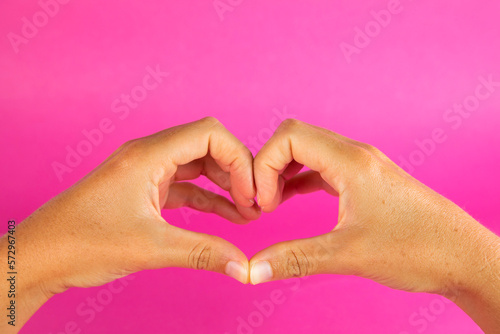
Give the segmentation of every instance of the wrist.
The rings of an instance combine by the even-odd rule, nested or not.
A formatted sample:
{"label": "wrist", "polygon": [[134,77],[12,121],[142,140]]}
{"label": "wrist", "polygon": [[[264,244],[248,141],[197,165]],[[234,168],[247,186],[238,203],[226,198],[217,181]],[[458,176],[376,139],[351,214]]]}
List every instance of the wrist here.
{"label": "wrist", "polygon": [[54,256],[54,250],[57,246],[50,243],[45,235],[45,231],[39,229],[39,225],[42,225],[48,221],[38,216],[35,220],[30,217],[18,225],[17,234],[19,252],[18,271],[23,278],[19,288],[23,290],[25,295],[29,296],[35,300],[49,299],[56,294],[64,292],[66,289],[60,282],[62,268],[58,270],[57,267],[63,267],[61,259]]}
{"label": "wrist", "polygon": [[476,222],[479,231],[474,233],[474,236],[468,235],[467,247],[463,247],[463,243],[458,245],[457,258],[461,264],[457,278],[450,277],[448,283],[451,288],[452,296],[458,300],[463,296],[470,295],[474,295],[479,296],[490,290],[496,286],[500,289],[500,239],[494,234]]}
{"label": "wrist", "polygon": [[[28,320],[52,295],[44,287],[44,283],[36,279],[31,269],[30,261],[21,265],[22,262],[27,261],[20,242],[22,239],[17,232],[12,235],[11,241],[16,240],[15,244],[9,242],[8,234],[1,236],[0,241],[0,259],[1,263],[0,267],[3,273],[0,282],[0,304],[3,310],[8,310],[8,317],[3,319],[0,323],[0,332],[8,334],[13,333],[17,333]],[[9,245],[14,247],[9,248]]]}
{"label": "wrist", "polygon": [[[461,265],[455,278],[450,275],[447,284],[446,294],[442,294],[455,303],[465,312],[487,333],[494,333],[500,326],[500,238],[474,220],[475,228],[474,233],[467,233],[468,242],[458,244],[459,248],[457,254],[462,255],[457,258],[461,261]],[[469,247],[464,247],[465,243]]]}
{"label": "wrist", "polygon": [[[0,333],[17,333],[21,328],[38,309],[54,295],[67,289],[58,283],[58,276],[54,269],[57,264],[47,251],[48,246],[43,240],[43,230],[37,228],[40,222],[30,217],[16,227],[11,239],[16,241],[13,249],[14,253],[8,253],[10,243],[7,234],[0,237],[0,268],[6,273],[13,272],[10,276],[1,280],[0,286],[1,290],[0,297],[1,306],[15,304],[15,317],[14,326],[6,321],[0,322]],[[7,259],[8,255],[12,255],[15,259],[10,268]]]}

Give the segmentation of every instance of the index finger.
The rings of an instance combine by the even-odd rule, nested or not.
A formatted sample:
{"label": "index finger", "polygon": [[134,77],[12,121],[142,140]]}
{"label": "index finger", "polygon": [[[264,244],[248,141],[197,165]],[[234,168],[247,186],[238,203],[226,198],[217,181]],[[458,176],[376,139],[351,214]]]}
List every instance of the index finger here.
{"label": "index finger", "polygon": [[223,126],[218,120],[212,117],[207,117],[200,120],[171,128],[160,132],[147,138],[150,142],[148,146],[152,151],[151,157],[163,166],[167,163],[172,168],[167,168],[167,175],[163,175],[163,178],[171,178],[179,165],[183,165],[210,154],[223,171],[230,173],[231,194],[237,203],[245,207],[251,207],[254,203],[255,191],[252,166],[253,157],[249,149]]}
{"label": "index finger", "polygon": [[280,174],[290,162],[295,161],[306,166],[320,174],[323,179],[340,194],[344,188],[343,183],[348,173],[352,173],[353,167],[352,161],[356,160],[355,154],[363,149],[340,136],[327,130],[293,119],[283,121],[272,137],[262,148],[254,159],[254,174],[257,191],[257,200],[263,211],[269,212],[274,210],[281,201],[281,190],[279,184]]}

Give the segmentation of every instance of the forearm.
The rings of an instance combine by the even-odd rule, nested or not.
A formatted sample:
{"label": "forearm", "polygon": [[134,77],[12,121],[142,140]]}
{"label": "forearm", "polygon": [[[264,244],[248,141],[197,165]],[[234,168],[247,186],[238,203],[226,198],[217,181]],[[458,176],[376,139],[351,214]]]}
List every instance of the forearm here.
{"label": "forearm", "polygon": [[[29,241],[26,233],[18,226],[13,234],[7,233],[0,238],[0,266],[1,270],[0,289],[0,309],[2,310],[0,326],[0,333],[10,334],[11,333],[17,333],[35,312],[50,298],[52,294],[44,288],[45,285],[42,279],[37,278],[37,271],[34,267],[37,259],[33,259],[33,245],[28,245]],[[9,245],[14,246],[9,249]]]}

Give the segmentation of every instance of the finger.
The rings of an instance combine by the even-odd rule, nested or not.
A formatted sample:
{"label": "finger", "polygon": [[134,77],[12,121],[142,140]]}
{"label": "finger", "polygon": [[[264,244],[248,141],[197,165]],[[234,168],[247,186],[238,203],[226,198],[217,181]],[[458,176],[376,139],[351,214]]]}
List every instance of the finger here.
{"label": "finger", "polygon": [[254,160],[254,171],[258,202],[263,211],[269,212],[275,209],[280,202],[279,187],[279,173],[293,160],[319,173],[324,180],[339,192],[343,190],[343,182],[348,174],[355,172],[354,166],[359,159],[357,155],[362,148],[346,141],[337,136],[328,133],[326,129],[322,129],[296,120],[285,120],[278,128],[275,133],[259,152]]}
{"label": "finger", "polygon": [[312,126],[318,130],[326,134],[334,136],[339,139],[352,145],[358,146],[376,157],[382,161],[391,165],[397,167],[397,164],[387,157],[385,154],[375,147],[369,144],[352,139],[326,129],[314,126]]}
{"label": "finger", "polygon": [[158,265],[165,267],[177,267],[190,268],[200,270],[206,270],[221,273],[232,277],[245,284],[248,283],[248,261],[244,253],[231,243],[221,238],[215,236],[184,230],[164,223],[168,240],[164,245],[162,253],[160,256],[163,260]]}
{"label": "finger", "polygon": [[290,179],[299,173],[303,167],[303,166],[304,165],[300,164],[294,160],[292,160],[286,167],[281,174],[284,180],[288,180]]}
{"label": "finger", "polygon": [[215,184],[230,193],[231,197],[236,204],[236,208],[245,219],[250,220],[255,220],[259,218],[261,214],[260,209],[255,203],[253,206],[243,206],[236,200],[235,189],[231,184],[230,173],[224,171],[209,154],[203,158],[195,160],[185,165],[178,166],[175,178],[177,180],[195,179],[201,175],[205,176]]}
{"label": "finger", "polygon": [[178,166],[175,176],[175,181],[191,180],[195,179],[202,175],[207,177],[211,181],[222,189],[226,191],[230,191],[231,187],[230,178],[230,173],[223,171],[220,167],[214,160],[211,156],[208,155],[203,158],[195,160],[185,165]]}
{"label": "finger", "polygon": [[[278,180],[278,191],[276,192],[272,202],[281,203],[282,201],[282,193],[284,189],[286,181],[296,175],[303,167],[303,165],[296,162],[296,161],[292,160],[290,163],[285,166],[282,170],[277,173],[279,173]],[[258,199],[258,203],[260,201],[259,197]]]}
{"label": "finger", "polygon": [[[149,158],[158,166],[170,166],[169,170],[176,171],[178,166],[185,165],[194,160],[202,158],[209,153],[222,170],[229,173],[232,192],[232,196],[239,205],[246,207],[252,207],[254,203],[255,192],[252,168],[253,157],[249,149],[245,146],[220,123],[214,117],[208,117],[198,121],[174,127],[143,139],[148,143]],[[173,175],[165,175],[158,182],[167,181]]]}
{"label": "finger", "polygon": [[245,224],[249,222],[246,218],[242,216],[233,203],[225,197],[214,193],[202,188],[188,182],[178,182],[171,185],[170,188],[167,201],[163,209],[174,209],[182,207],[188,207],[203,212],[216,214],[225,219],[238,224]]}
{"label": "finger", "polygon": [[[124,148],[137,147],[139,149],[129,150],[134,152],[132,156],[140,156],[136,160],[146,161],[148,165],[153,166],[154,180],[160,187],[166,183],[174,176],[178,166],[185,165],[194,160],[200,159],[210,154],[222,170],[230,174],[231,188],[234,189],[232,194],[238,204],[245,207],[252,207],[254,203],[255,191],[252,167],[253,156],[249,149],[233,135],[218,121],[212,117],[207,117],[200,120],[168,129],[147,137],[127,143]],[[135,152],[140,151],[140,155]]]}
{"label": "finger", "polygon": [[271,281],[296,277],[300,277],[318,274],[353,274],[357,272],[356,266],[351,252],[346,251],[349,240],[344,232],[340,230],[311,238],[282,242],[271,246],[261,251],[252,257],[250,261],[250,284],[256,284]]}
{"label": "finger", "polygon": [[330,194],[334,196],[338,196],[338,192],[326,182],[323,179],[319,173],[314,171],[308,171],[299,174],[290,179],[285,182],[283,191],[282,192],[282,197],[281,202],[283,202],[298,194],[305,194],[318,191],[323,190]]}

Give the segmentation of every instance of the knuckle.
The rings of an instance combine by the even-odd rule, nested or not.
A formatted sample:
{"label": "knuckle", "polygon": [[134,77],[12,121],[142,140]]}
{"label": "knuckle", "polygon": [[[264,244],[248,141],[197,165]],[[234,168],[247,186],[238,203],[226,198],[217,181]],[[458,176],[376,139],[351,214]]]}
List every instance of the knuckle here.
{"label": "knuckle", "polygon": [[136,165],[140,158],[142,150],[139,146],[141,145],[141,141],[139,139],[135,139],[126,142],[120,146],[120,147],[116,152],[112,160],[114,166],[119,170],[128,170],[132,167]]}
{"label": "knuckle", "polygon": [[369,144],[363,143],[361,144],[360,145],[360,146],[369,152],[373,154],[376,154],[378,151],[379,150],[375,147]]}
{"label": "knuckle", "polygon": [[267,158],[263,156],[258,154],[254,159],[253,161],[253,165],[254,171],[263,171],[268,165],[266,159]]}
{"label": "knuckle", "polygon": [[286,119],[280,124],[279,129],[284,129],[289,131],[292,129],[294,129],[302,125],[302,122],[296,119],[290,118],[288,119]]}
{"label": "knuckle", "polygon": [[384,154],[376,147],[372,145],[362,143],[362,147],[370,153],[379,158],[384,156]]}
{"label": "knuckle", "polygon": [[241,151],[242,156],[247,159],[249,159],[249,161],[253,161],[254,156],[253,155],[249,148],[244,144],[241,141],[239,144],[239,147]]}
{"label": "knuckle", "polygon": [[292,248],[286,248],[286,261],[284,269],[284,273],[285,277],[301,277],[309,275],[314,271],[314,261],[312,261],[311,257],[306,254],[303,250],[297,247]]}
{"label": "knuckle", "polygon": [[383,167],[381,161],[376,156],[365,149],[359,148],[358,152],[354,155],[356,156],[352,159],[360,172],[356,174],[357,180],[363,182],[361,183],[369,184],[375,181],[384,172],[382,171]]}
{"label": "knuckle", "polygon": [[191,251],[189,255],[188,260],[189,267],[200,270],[205,270],[209,268],[213,260],[213,250],[210,245],[206,244],[198,243],[200,244],[195,245]]}
{"label": "knuckle", "polygon": [[236,144],[236,153],[234,161],[239,159],[237,158],[241,158],[241,163],[247,164],[246,163],[254,161],[253,160],[253,156],[252,152],[248,149],[248,147],[241,142],[238,141]]}
{"label": "knuckle", "polygon": [[365,143],[357,141],[353,141],[353,144],[357,146],[362,150],[364,150],[367,155],[372,155],[370,156],[375,157],[382,160],[387,160],[387,158],[383,152],[376,147],[372,145]]}
{"label": "knuckle", "polygon": [[121,149],[122,155],[128,155],[135,154],[140,150],[139,146],[141,145],[142,141],[139,139],[134,139],[126,142],[121,146]]}
{"label": "knuckle", "polygon": [[357,145],[352,145],[350,151],[350,160],[357,164],[357,165],[362,166],[370,165],[371,164],[374,157],[370,151],[363,147],[361,147]]}
{"label": "knuckle", "polygon": [[221,124],[219,120],[216,118],[212,116],[208,116],[201,119],[200,118],[200,122],[205,124],[209,126],[221,125],[219,124]]}

